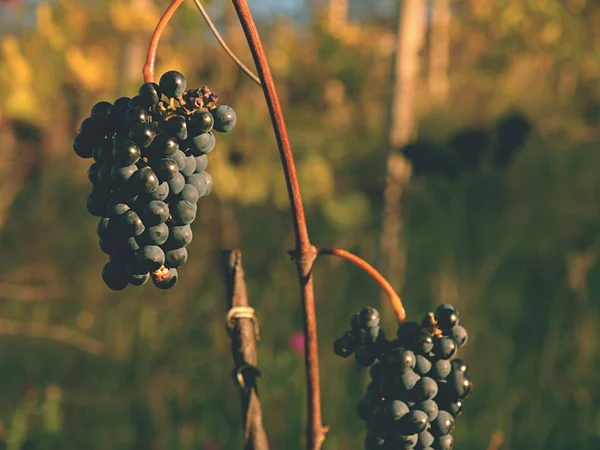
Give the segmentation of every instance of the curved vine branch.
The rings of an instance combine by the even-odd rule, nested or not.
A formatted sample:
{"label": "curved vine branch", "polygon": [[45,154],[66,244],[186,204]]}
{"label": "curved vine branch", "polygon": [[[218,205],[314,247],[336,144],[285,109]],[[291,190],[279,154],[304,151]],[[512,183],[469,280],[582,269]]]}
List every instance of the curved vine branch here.
{"label": "curved vine branch", "polygon": [[205,9],[202,4],[200,0],[193,0],[199,11],[203,17],[209,28],[223,49],[230,58],[239,66],[241,70],[257,84],[260,86],[261,82],[257,75],[254,74],[234,53],[229,47],[226,43],[222,37]]}
{"label": "curved vine branch", "polygon": [[296,245],[294,255],[304,311],[305,361],[308,403],[307,414],[307,450],[320,450],[328,428],[323,426],[322,420],[319,367],[317,341],[317,326],[313,282],[311,269],[316,255],[316,250],[310,243],[299,185],[292,151],[279,99],[264,49],[250,10],[246,0],[232,0],[246,37],[256,65],[270,114],[277,142],[284,173],[291,207]]}
{"label": "curved vine branch", "polygon": [[403,323],[406,319],[406,313],[404,307],[400,298],[390,283],[371,265],[361,258],[345,250],[334,248],[317,248],[318,255],[332,255],[340,257],[354,264],[360,268],[373,278],[382,288],[388,297],[398,323]]}
{"label": "curved vine branch", "polygon": [[152,35],[147,54],[147,58],[143,70],[144,82],[154,82],[156,56],[159,42],[169,21],[177,9],[183,2],[183,0],[173,0],[161,17]]}

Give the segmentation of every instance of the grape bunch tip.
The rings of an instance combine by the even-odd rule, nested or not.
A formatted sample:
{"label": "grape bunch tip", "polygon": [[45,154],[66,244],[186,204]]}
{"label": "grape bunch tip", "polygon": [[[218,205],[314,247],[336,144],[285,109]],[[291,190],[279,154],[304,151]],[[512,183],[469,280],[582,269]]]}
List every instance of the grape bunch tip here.
{"label": "grape bunch tip", "polygon": [[198,89],[188,89],[185,77],[177,71],[169,71],[162,75],[158,84],[149,82],[142,84],[136,97],[119,97],[114,103],[102,101],[93,105],[89,117],[83,120],[73,143],[73,151],[81,158],[94,160],[88,170],[88,177],[92,185],[86,201],[87,212],[99,218],[97,230],[101,250],[110,256],[102,271],[102,279],[109,288],[118,291],[130,285],[142,286],[151,278],[156,288],[169,289],[178,282],[178,270],[188,259],[187,246],[191,243],[193,235],[191,226],[196,218],[198,201],[212,192],[213,178],[207,171],[208,155],[216,146],[215,132],[229,132],[235,127],[237,119],[235,111],[227,105],[217,105],[218,96],[205,86]]}
{"label": "grape bunch tip", "polygon": [[334,342],[334,353],[345,358],[353,356],[360,366],[368,367],[371,380],[366,393],[357,406],[357,414],[368,426],[364,445],[366,450],[419,449],[452,450],[454,446],[453,432],[456,418],[462,413],[465,399],[473,389],[467,365],[462,359],[454,358],[459,348],[466,344],[468,337],[466,330],[459,322],[459,314],[456,308],[449,304],[442,304],[432,313],[428,313],[420,324],[410,321],[402,323],[398,328],[396,339],[388,340],[379,325],[380,317],[376,308],[366,307],[352,316],[350,329]]}

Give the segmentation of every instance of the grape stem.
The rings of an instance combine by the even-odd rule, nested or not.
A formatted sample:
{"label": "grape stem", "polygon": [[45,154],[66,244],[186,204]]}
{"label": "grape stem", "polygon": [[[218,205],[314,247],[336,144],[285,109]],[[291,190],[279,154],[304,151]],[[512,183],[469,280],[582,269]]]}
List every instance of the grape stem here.
{"label": "grape stem", "polygon": [[258,85],[260,86],[261,82],[258,76],[253,73],[233,52],[226,43],[222,37],[214,24],[211,19],[209,15],[203,6],[200,0],[194,0],[195,3],[199,11],[203,17],[207,25],[223,49],[226,53],[239,67],[242,71]]}
{"label": "grape stem", "polygon": [[144,82],[155,82],[155,67],[158,45],[169,21],[177,9],[183,2],[183,0],[172,0],[170,4],[161,17],[154,30],[151,39],[148,50],[145,64],[143,68],[143,72]]}
{"label": "grape stem", "polygon": [[331,248],[317,248],[316,250],[318,255],[334,255],[346,260],[354,264],[360,268],[373,278],[381,287],[388,297],[392,308],[399,324],[403,323],[406,319],[406,313],[401,299],[392,286],[373,266],[361,258],[343,249]]}
{"label": "grape stem", "polygon": [[292,151],[279,99],[264,49],[250,10],[246,0],[232,0],[235,9],[243,29],[256,65],[271,118],[283,168],[292,214],[296,247],[292,255],[296,265],[304,313],[305,365],[307,384],[307,422],[306,437],[308,450],[320,450],[328,430],[322,423],[320,383],[317,337],[317,325],[312,273],[312,265],[317,255],[315,247],[310,243],[299,185]]}

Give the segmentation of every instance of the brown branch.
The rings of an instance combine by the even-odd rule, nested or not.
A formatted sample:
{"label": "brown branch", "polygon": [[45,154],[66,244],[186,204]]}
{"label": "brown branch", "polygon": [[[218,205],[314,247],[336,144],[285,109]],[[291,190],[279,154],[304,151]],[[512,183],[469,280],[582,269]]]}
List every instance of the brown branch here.
{"label": "brown branch", "polygon": [[159,42],[169,21],[177,9],[183,2],[183,0],[173,0],[161,17],[152,35],[147,54],[147,58],[143,70],[144,82],[154,82],[156,56]]}
{"label": "brown branch", "polygon": [[193,0],[199,11],[203,17],[209,28],[223,49],[226,53],[243,72],[257,84],[260,86],[261,84],[260,80],[234,53],[229,47],[224,40],[220,34],[218,30],[212,21],[208,13],[203,6],[200,0]]}
{"label": "brown branch", "polygon": [[382,288],[388,297],[391,306],[399,324],[406,320],[406,312],[399,296],[389,282],[370,264],[361,258],[345,250],[332,248],[317,248],[317,253],[320,255],[332,255],[340,257],[354,264],[363,270],[377,282]]}
{"label": "brown branch", "polygon": [[0,335],[14,336],[15,337],[21,336],[51,340],[73,347],[87,353],[97,356],[104,352],[104,345],[99,341],[62,325],[51,325],[40,322],[30,322],[11,320],[13,319],[0,318]]}
{"label": "brown branch", "polygon": [[304,312],[304,333],[306,342],[305,353],[305,363],[307,382],[307,450],[320,450],[328,428],[323,426],[322,421],[319,367],[317,337],[317,326],[312,274],[311,269],[317,252],[310,243],[299,185],[290,143],[281,107],[264,49],[250,10],[246,0],[232,0],[246,37],[256,65],[270,114],[277,142],[284,173],[291,207],[296,247],[294,257],[299,281]]}
{"label": "brown branch", "polygon": [[237,377],[240,390],[244,427],[244,450],[269,450],[269,445],[262,419],[262,411],[255,379],[260,374],[257,369],[256,330],[253,310],[249,307],[242,263],[242,255],[240,249],[222,252],[228,307],[230,308],[228,316],[228,328],[230,333],[232,354],[234,362],[234,373]]}

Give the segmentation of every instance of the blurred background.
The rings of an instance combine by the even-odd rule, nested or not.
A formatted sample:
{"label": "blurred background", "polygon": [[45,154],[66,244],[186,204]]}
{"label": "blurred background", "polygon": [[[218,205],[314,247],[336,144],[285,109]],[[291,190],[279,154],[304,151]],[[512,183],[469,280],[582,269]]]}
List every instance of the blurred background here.
{"label": "blurred background", "polygon": [[[600,153],[598,147],[600,116],[600,4],[587,0],[379,0],[372,2],[341,0],[252,0],[282,101],[294,148],[313,242],[320,246],[345,248],[364,257],[386,273],[401,292],[410,319],[417,320],[441,302],[454,302],[471,337],[460,355],[468,361],[475,388],[454,431],[458,450],[600,449],[600,353],[598,331],[600,284]],[[184,2],[160,45],[157,74],[174,68],[186,74],[190,87],[207,85],[238,112],[238,124],[234,132],[219,136],[207,170],[214,176],[214,192],[200,204],[188,263],[182,268],[178,285],[167,293],[148,285],[112,293],[101,281],[101,269],[107,258],[98,248],[95,219],[86,212],[85,200],[90,188],[86,173],[90,163],[73,155],[72,139],[94,102],[136,94],[151,32],[167,0],[0,0],[0,436],[11,450],[220,450],[241,448],[239,396],[230,376],[232,364],[224,322],[226,306],[219,254],[223,248],[242,248],[250,297],[262,325],[259,345],[260,391],[272,449],[302,449],[304,438],[305,394],[301,331],[302,315],[294,266],[286,253],[294,244],[289,210],[275,142],[262,92],[222,53],[191,1]],[[395,334],[393,315],[374,282],[350,264],[325,256],[315,266],[324,421],[331,426],[324,450],[360,450],[365,430],[354,409],[369,380],[366,371],[333,355],[331,342],[348,328],[351,315],[365,305],[380,307],[388,335]],[[252,62],[230,2],[213,1],[206,6],[231,47],[249,66]]]}

